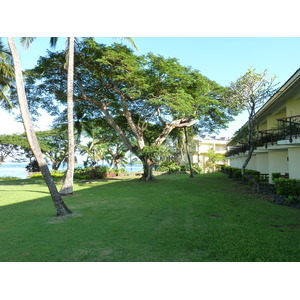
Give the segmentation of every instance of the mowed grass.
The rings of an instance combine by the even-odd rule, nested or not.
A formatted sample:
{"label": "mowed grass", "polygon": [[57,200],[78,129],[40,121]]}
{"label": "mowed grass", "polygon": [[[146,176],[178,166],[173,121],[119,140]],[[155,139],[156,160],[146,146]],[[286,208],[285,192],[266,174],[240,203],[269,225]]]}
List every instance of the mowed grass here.
{"label": "mowed grass", "polygon": [[223,174],[202,174],[190,179],[187,175],[171,175],[159,176],[155,182],[148,183],[130,179],[124,180],[112,180],[89,183],[75,183],[75,196],[63,198],[75,215],[61,218],[55,217],[55,211],[47,190],[43,183],[25,180],[0,182],[0,261],[91,261],[134,262],[159,261],[172,262],[275,261],[300,261],[300,210],[271,203],[269,197],[250,193],[248,187],[232,180]]}

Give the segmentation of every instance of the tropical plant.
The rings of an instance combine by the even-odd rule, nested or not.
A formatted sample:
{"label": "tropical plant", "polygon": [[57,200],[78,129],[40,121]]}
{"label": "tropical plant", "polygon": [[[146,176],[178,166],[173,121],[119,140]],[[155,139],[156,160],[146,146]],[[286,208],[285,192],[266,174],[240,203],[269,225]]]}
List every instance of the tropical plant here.
{"label": "tropical plant", "polygon": [[[134,55],[132,50],[123,45],[117,44],[108,47],[98,44],[92,40],[88,39],[79,44],[80,54],[75,59],[75,92],[76,101],[80,102],[88,108],[92,107],[101,114],[105,116],[106,121],[117,134],[125,146],[143,162],[144,168],[143,179],[149,180],[153,179],[152,169],[155,162],[155,158],[146,153],[147,147],[157,147],[163,144],[171,132],[176,128],[188,127],[197,123],[204,128],[211,130],[224,127],[228,121],[232,119],[232,115],[223,99],[224,89],[195,70],[181,66],[176,59],[168,59],[150,54],[143,56]],[[62,58],[63,53],[48,53],[48,57],[40,58],[38,65],[31,73],[32,86],[35,90],[31,97],[38,97],[43,101],[49,102],[50,96],[53,100],[53,94],[39,93],[39,86],[47,87],[48,90],[55,90],[55,98],[63,102],[65,93],[62,81],[58,79],[64,77],[61,71],[57,66],[57,62]],[[122,119],[125,126],[120,126],[116,118]]]}
{"label": "tropical plant", "polygon": [[44,158],[36,135],[33,127],[31,117],[29,111],[27,99],[24,86],[23,77],[19,55],[17,48],[15,44],[14,38],[8,37],[8,42],[13,60],[16,86],[20,111],[25,131],[30,148],[34,155],[37,161],[45,180],[51,195],[56,211],[57,216],[62,216],[72,214],[72,211],[66,206],[61,197],[54,183],[50,172],[46,162]]}
{"label": "tropical plant", "polygon": [[205,155],[207,158],[206,163],[205,161],[206,172],[214,172],[216,171],[217,163],[220,161],[224,161],[224,154],[218,153],[213,149],[209,149]]}
{"label": "tropical plant", "polygon": [[0,106],[7,108],[12,108],[13,106],[9,98],[10,90],[13,84],[14,78],[14,72],[13,68],[11,55],[9,51],[4,45],[1,39],[0,40]]}

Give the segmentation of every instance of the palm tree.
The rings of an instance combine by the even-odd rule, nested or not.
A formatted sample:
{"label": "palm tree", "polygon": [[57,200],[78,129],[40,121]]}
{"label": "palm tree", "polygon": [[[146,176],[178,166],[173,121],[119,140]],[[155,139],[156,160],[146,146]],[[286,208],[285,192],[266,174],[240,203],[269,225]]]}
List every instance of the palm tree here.
{"label": "palm tree", "polygon": [[8,42],[13,60],[15,79],[16,86],[21,115],[25,131],[29,145],[37,161],[47,185],[53,201],[54,205],[56,209],[57,216],[62,216],[72,214],[72,211],[66,206],[61,197],[54,183],[50,172],[46,162],[43,156],[37,137],[33,128],[31,117],[29,111],[28,104],[25,92],[23,77],[19,55],[13,38],[8,38]]}
{"label": "palm tree", "polygon": [[[73,93],[74,71],[74,37],[69,37],[68,40],[67,63],[68,74],[67,85],[67,109],[68,131],[68,159],[67,170],[65,175],[63,184],[60,191],[60,195],[69,195],[73,194],[73,188],[74,166],[75,168],[74,159],[75,155],[74,138],[74,131],[73,108]],[[21,41],[26,48],[33,42],[34,38],[21,38]],[[50,37],[50,43],[51,47],[55,47],[58,39],[57,37]],[[127,37],[125,38],[120,38],[129,41],[137,50],[137,46],[131,37]]]}
{"label": "palm tree", "polygon": [[[68,74],[67,79],[67,112],[68,134],[68,158],[67,169],[62,186],[60,192],[61,195],[73,195],[73,182],[75,162],[74,134],[73,107],[73,92],[74,70],[74,37],[69,37],[68,42],[66,62],[67,70]],[[21,42],[25,48],[28,48],[35,38],[33,37],[29,38],[21,37]],[[58,39],[57,37],[50,37],[50,45],[53,49],[56,46]]]}
{"label": "palm tree", "polygon": [[14,76],[14,70],[12,64],[12,59],[8,49],[5,47],[0,38],[0,105],[4,104],[3,105],[7,104],[9,105],[8,109],[13,107],[9,99],[9,96],[10,88],[12,84]]}
{"label": "palm tree", "polygon": [[[75,150],[74,143],[74,131],[73,108],[73,93],[74,71],[74,37],[68,37],[68,47],[67,64],[68,68],[67,91],[67,113],[68,119],[67,117],[68,123],[68,164],[66,173],[64,181],[60,191],[60,195],[69,195],[73,194],[73,186],[74,168],[75,166],[74,161],[75,153],[74,155]],[[125,38],[120,38],[128,41],[137,49],[136,45],[132,38],[129,37]],[[57,40],[56,41],[54,37],[51,44],[55,45]]]}
{"label": "palm tree", "polygon": [[73,93],[74,71],[74,37],[69,37],[68,40],[67,68],[68,72],[67,83],[67,109],[68,131],[68,162],[67,169],[64,181],[60,191],[60,194],[64,195],[68,195],[73,194],[73,182],[75,162],[74,160],[75,156],[74,139],[74,131],[73,108]]}

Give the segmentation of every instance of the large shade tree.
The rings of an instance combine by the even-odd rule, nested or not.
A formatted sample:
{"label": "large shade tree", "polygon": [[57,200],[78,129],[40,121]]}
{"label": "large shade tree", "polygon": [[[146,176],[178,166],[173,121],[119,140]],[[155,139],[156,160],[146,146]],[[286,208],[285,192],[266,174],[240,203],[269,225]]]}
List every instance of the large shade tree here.
{"label": "large shade tree", "polygon": [[[143,179],[148,180],[153,178],[152,167],[155,162],[155,157],[159,151],[159,147],[163,144],[170,133],[176,128],[189,127],[197,123],[208,130],[224,128],[227,122],[232,119],[230,110],[223,99],[225,89],[190,67],[184,67],[174,58],[165,58],[159,55],[150,54],[143,56],[137,56],[130,49],[123,45],[117,44],[110,46],[101,45],[90,39],[87,39],[79,44],[79,55],[75,57],[74,90],[74,101],[84,103],[88,109],[92,107],[103,116],[111,127],[118,135],[126,147],[142,161],[144,166],[144,172]],[[28,88],[32,91],[31,96],[42,103],[54,98],[63,102],[66,96],[65,73],[61,66],[63,52],[49,52],[47,57],[40,58],[37,67],[31,71]],[[122,127],[115,121],[116,116],[122,118],[127,125]]]}
{"label": "large shade tree", "polygon": [[34,155],[37,161],[47,185],[53,201],[54,205],[56,209],[57,216],[62,216],[72,214],[72,211],[66,206],[61,197],[54,183],[52,178],[48,167],[43,155],[36,135],[33,126],[28,106],[28,104],[24,86],[23,75],[18,51],[15,43],[14,38],[8,38],[8,42],[13,60],[14,67],[16,88],[18,101],[21,115],[26,135],[30,148]]}

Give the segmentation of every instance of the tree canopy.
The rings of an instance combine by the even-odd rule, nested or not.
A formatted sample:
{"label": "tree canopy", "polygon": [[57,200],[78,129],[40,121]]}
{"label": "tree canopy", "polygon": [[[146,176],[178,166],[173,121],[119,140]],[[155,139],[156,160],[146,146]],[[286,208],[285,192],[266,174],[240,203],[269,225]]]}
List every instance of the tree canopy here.
{"label": "tree canopy", "polygon": [[[117,134],[127,148],[140,158],[144,164],[145,178],[151,178],[151,167],[154,163],[153,150],[161,145],[175,128],[190,127],[197,123],[201,128],[208,132],[226,127],[227,123],[232,119],[233,110],[224,99],[226,89],[204,76],[200,72],[189,67],[182,66],[177,59],[164,57],[150,53],[142,56],[135,55],[132,50],[123,45],[117,44],[110,46],[99,44],[90,38],[78,43],[79,50],[75,55],[74,90],[74,102],[82,106],[90,118],[105,117],[106,121]],[[30,102],[33,107],[41,106],[54,114],[58,112],[57,103],[66,103],[66,71],[63,67],[65,56],[64,52],[49,52],[47,56],[40,58],[36,67],[28,72],[27,81],[27,87]],[[116,119],[122,119],[125,126],[120,126]]]}

